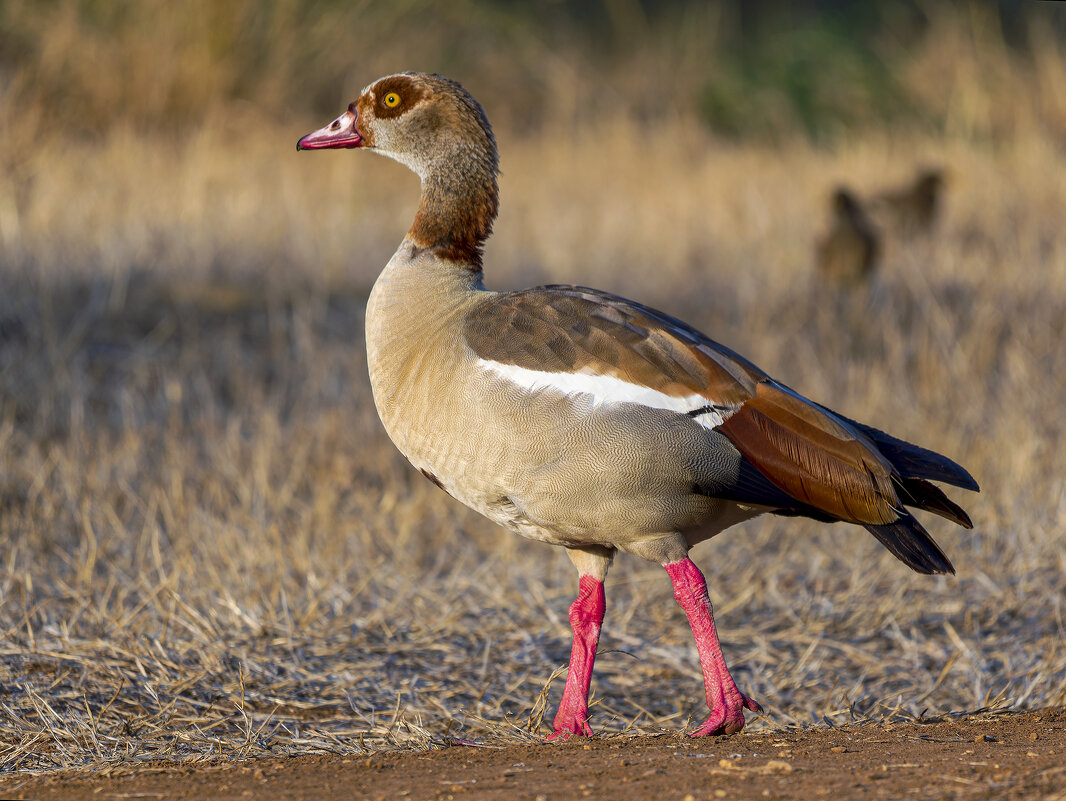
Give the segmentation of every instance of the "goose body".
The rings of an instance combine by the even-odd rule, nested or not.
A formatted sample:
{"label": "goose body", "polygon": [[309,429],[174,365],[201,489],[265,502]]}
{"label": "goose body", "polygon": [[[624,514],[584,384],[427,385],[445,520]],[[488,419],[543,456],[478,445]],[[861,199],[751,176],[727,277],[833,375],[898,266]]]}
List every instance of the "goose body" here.
{"label": "goose body", "polygon": [[668,315],[615,295],[579,286],[548,286],[510,292],[487,291],[482,282],[482,249],[498,210],[496,143],[483,109],[459,84],[437,75],[406,73],[375,80],[337,120],[299,140],[298,149],[367,148],[401,161],[422,177],[421,201],[414,223],[377,280],[367,303],[366,332],[369,372],[378,413],[392,441],[414,466],[453,497],[521,536],[565,547],[579,574],[579,595],[569,611],[575,639],[563,698],[553,724],[555,736],[588,735],[588,686],[605,609],[604,578],[618,550],[663,564],[693,630],[704,676],[710,716],[693,734],[731,733],[744,727],[743,710],[759,707],[737,689],[721,653],[703,575],[687,556],[691,546],[764,511],[862,524],[903,561],[919,572],[953,572],[950,562],[904,505],[927,509],[969,527],[967,515],[928,480],[977,489],[968,472],[950,460],[833,413],[775,381],[749,361]]}

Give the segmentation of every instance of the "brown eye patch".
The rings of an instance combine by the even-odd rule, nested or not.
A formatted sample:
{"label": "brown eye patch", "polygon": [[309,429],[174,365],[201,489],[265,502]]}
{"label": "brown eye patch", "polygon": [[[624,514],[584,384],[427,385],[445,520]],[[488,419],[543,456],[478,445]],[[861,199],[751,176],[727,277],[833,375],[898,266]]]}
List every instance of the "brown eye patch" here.
{"label": "brown eye patch", "polygon": [[409,77],[404,75],[396,75],[381,80],[373,88],[375,100],[375,114],[380,118],[396,117],[408,110],[425,95],[424,90]]}

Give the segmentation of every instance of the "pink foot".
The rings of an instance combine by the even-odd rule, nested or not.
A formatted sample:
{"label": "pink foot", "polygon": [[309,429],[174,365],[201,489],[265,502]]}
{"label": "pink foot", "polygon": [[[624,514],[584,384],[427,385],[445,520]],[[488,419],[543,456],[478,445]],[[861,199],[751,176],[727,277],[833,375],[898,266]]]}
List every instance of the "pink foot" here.
{"label": "pink foot", "polygon": [[583,737],[591,736],[592,732],[587,719],[581,720],[575,716],[565,720],[560,720],[558,713],[553,721],[553,733],[544,739],[548,742],[559,740],[566,740],[574,736]]}
{"label": "pink foot", "polygon": [[745,724],[743,710],[762,711],[758,703],[740,693],[727,668],[717,635],[704,576],[690,559],[664,565],[674,586],[674,597],[686,614],[694,635],[704,677],[707,703],[711,713],[708,718],[691,736],[730,734],[740,731]]}
{"label": "pink foot", "polygon": [[578,596],[571,606],[569,616],[573,632],[573,642],[570,663],[562,700],[553,722],[553,733],[546,740],[567,739],[572,736],[591,736],[591,729],[588,723],[588,695],[599,635],[605,611],[605,594],[602,582],[588,575],[581,575]]}
{"label": "pink foot", "polygon": [[731,734],[738,732],[744,727],[745,723],[743,712],[745,708],[754,712],[762,711],[761,706],[755,701],[737,691],[734,684],[735,697],[729,698],[722,697],[720,704],[712,705],[712,713],[704,723],[688,736],[695,737],[710,735]]}

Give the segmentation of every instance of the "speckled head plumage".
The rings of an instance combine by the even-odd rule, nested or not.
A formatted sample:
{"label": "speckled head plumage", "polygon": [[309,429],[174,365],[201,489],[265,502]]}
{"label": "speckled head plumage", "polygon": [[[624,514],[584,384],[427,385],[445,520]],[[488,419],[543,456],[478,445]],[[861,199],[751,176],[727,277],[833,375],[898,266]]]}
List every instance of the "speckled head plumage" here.
{"label": "speckled head plumage", "polygon": [[365,148],[397,160],[421,176],[423,186],[422,201],[408,237],[417,246],[469,269],[480,270],[483,244],[490,234],[498,208],[498,156],[494,134],[482,106],[457,82],[439,75],[410,72],[382,77],[366,87],[345,113],[328,125],[300,139],[297,149]]}
{"label": "speckled head plumage", "polygon": [[402,73],[381,78],[365,88],[356,102],[360,120],[359,127],[366,137],[370,147],[403,163],[422,176],[436,164],[439,168],[446,160],[446,155],[456,149],[468,150],[494,172],[497,165],[497,149],[494,135],[483,108],[460,84],[443,76],[420,73]]}

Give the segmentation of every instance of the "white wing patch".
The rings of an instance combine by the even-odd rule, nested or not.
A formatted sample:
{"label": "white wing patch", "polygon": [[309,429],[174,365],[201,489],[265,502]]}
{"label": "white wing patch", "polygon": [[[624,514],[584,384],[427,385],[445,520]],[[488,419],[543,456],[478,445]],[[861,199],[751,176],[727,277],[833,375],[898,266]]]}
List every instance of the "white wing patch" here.
{"label": "white wing patch", "polygon": [[690,415],[701,425],[708,428],[717,428],[733,411],[715,406],[703,395],[672,396],[649,387],[631,383],[618,377],[595,373],[581,372],[576,373],[539,371],[479,358],[477,363],[480,368],[531,392],[549,389],[570,396],[587,396],[591,408],[614,403],[635,403],[651,408],[662,409]]}

